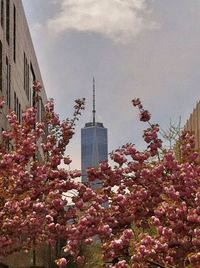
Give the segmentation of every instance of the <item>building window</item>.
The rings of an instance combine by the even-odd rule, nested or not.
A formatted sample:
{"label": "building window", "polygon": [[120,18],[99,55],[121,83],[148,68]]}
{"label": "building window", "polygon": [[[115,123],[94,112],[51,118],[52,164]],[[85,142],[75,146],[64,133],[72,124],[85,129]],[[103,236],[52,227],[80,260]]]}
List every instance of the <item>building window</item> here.
{"label": "building window", "polygon": [[10,0],[6,0],[6,39],[9,45],[10,35]]}
{"label": "building window", "polygon": [[8,59],[6,56],[6,84],[5,97],[6,103],[8,106],[10,110],[11,107],[11,67],[8,61]]}
{"label": "building window", "polygon": [[24,54],[24,89],[28,100],[30,100],[29,84],[29,66],[27,58],[25,52]]}
{"label": "building window", "polygon": [[21,105],[17,96],[15,92],[14,93],[14,111],[17,116],[19,123],[21,123],[22,117],[22,112]]}
{"label": "building window", "polygon": [[14,4],[13,6],[13,57],[15,63],[16,61],[16,8]]}
{"label": "building window", "polygon": [[0,141],[2,141],[2,133],[4,130],[4,128],[0,128]]}
{"label": "building window", "polygon": [[38,122],[42,121],[42,103],[41,99],[35,91],[33,91],[33,83],[36,79],[34,71],[32,65],[32,63],[30,63],[30,84],[32,95],[31,100],[32,98],[32,103],[31,105],[37,109],[37,120]]}
{"label": "building window", "polygon": [[1,25],[3,29],[4,27],[4,0],[1,0]]}
{"label": "building window", "polygon": [[26,92],[26,56],[24,52],[24,89]]}
{"label": "building window", "polygon": [[18,119],[20,124],[21,122],[21,116],[22,118],[21,113],[21,105],[18,101]]}
{"label": "building window", "polygon": [[14,93],[14,110],[15,114],[17,110],[16,111],[17,107],[17,103],[16,105],[17,99],[15,91]]}
{"label": "building window", "polygon": [[0,90],[2,93],[3,87],[3,66],[2,62],[3,58],[2,43],[0,40]]}
{"label": "building window", "polygon": [[16,100],[16,114],[18,118],[19,105],[19,101],[17,97]]}
{"label": "building window", "polygon": [[26,75],[27,83],[26,81],[27,85],[26,84],[27,88],[26,93],[28,100],[30,100],[30,94],[29,81],[29,68],[30,70],[29,65],[27,61],[27,66]]}
{"label": "building window", "polygon": [[30,64],[30,78],[29,82],[30,80],[29,84],[30,90],[30,95],[31,105],[34,106],[35,104],[35,92],[33,92],[33,83],[36,79],[35,72],[34,72],[32,64]]}

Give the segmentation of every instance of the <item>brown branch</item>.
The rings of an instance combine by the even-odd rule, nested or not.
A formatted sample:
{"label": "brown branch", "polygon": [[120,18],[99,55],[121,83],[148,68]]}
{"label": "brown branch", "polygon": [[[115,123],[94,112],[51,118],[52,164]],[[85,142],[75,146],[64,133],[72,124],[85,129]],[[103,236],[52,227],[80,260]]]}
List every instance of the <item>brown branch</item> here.
{"label": "brown branch", "polygon": [[150,260],[146,261],[150,264],[155,265],[158,267],[162,268],[166,268],[168,267],[164,266],[163,265],[153,261],[148,261]]}

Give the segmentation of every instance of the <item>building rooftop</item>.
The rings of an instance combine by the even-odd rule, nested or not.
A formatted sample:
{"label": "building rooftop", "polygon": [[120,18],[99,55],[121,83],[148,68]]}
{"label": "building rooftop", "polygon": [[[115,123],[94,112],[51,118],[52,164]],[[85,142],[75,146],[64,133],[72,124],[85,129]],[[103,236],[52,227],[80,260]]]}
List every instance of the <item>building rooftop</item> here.
{"label": "building rooftop", "polygon": [[94,122],[89,122],[85,124],[85,128],[90,127],[96,126],[97,127],[102,127],[103,129],[103,126],[104,128],[103,123],[98,122],[92,123]]}

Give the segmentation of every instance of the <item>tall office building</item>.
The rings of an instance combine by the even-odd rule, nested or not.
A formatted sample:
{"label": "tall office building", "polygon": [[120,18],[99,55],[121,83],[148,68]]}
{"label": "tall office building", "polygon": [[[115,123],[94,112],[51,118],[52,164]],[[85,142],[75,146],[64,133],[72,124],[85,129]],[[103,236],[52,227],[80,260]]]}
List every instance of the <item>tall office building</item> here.
{"label": "tall office building", "polygon": [[[43,86],[42,79],[31,38],[23,7],[21,0],[0,0],[0,96],[3,96],[5,101],[5,106],[0,117],[0,131],[8,127],[6,116],[10,109],[15,111],[18,117],[19,121],[21,120],[22,112],[28,107],[33,105],[33,96],[32,85],[34,80],[39,80],[42,86]],[[41,93],[41,98],[37,104],[38,112],[38,120],[41,119],[47,97],[44,88]]]}
{"label": "tall office building", "polygon": [[[92,122],[90,122],[86,123],[84,128],[81,129],[81,160],[82,178],[82,182],[85,183],[88,181],[86,169],[90,167],[97,167],[100,162],[103,161],[107,160],[108,152],[107,130],[103,125],[103,123],[97,122],[96,121],[95,97],[95,82],[93,78],[93,108],[92,115],[93,113],[93,118]],[[98,184],[96,180],[96,184],[94,181],[93,188],[98,188]]]}

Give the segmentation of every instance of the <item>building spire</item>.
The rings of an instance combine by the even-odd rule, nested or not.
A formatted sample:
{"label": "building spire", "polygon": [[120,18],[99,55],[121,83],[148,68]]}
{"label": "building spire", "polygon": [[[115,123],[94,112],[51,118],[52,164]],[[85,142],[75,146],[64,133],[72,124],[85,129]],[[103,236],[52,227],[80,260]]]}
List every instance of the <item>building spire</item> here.
{"label": "building spire", "polygon": [[92,110],[93,116],[93,126],[95,126],[95,125],[96,117],[95,119],[96,114],[95,99],[95,80],[93,76],[93,112]]}

